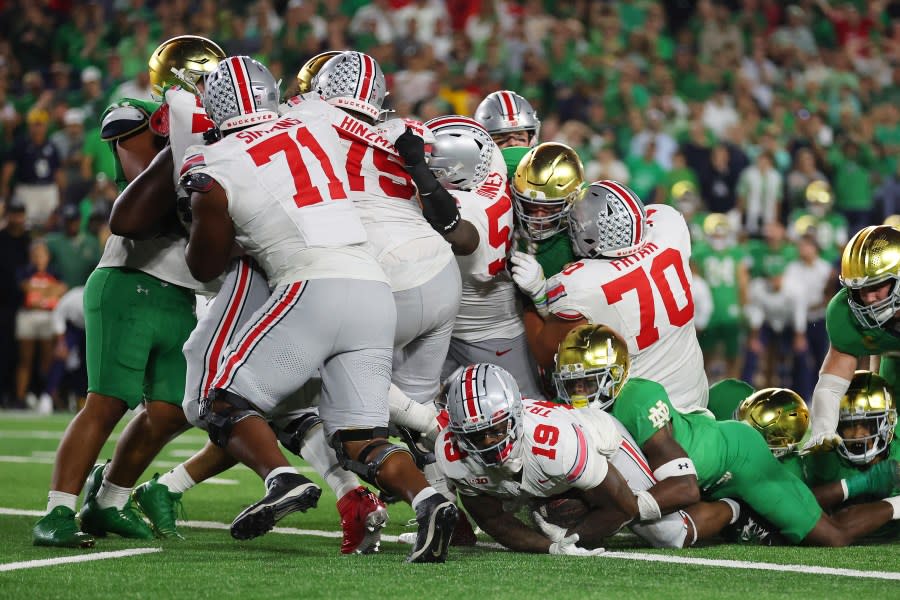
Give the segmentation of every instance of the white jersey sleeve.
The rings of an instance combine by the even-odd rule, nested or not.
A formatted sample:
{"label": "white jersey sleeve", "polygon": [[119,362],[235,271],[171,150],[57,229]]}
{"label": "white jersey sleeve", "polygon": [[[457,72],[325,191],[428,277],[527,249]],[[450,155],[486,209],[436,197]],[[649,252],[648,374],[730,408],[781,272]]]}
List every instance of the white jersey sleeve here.
{"label": "white jersey sleeve", "polygon": [[205,141],[202,134],[215,127],[214,123],[208,118],[199,96],[180,88],[169,88],[165,94],[165,102],[168,106],[169,130],[169,141],[174,162],[174,169],[173,178],[178,182],[185,155],[189,147],[196,145],[204,145]]}
{"label": "white jersey sleeve", "polygon": [[694,323],[695,306],[692,291],[692,275],[689,265],[691,250],[689,233],[685,221],[678,211],[666,205],[652,205],[647,208],[649,233],[645,246],[634,255],[613,259],[585,259],[571,264],[548,281],[549,310],[562,319],[586,319],[591,323],[609,325],[627,341],[632,362],[630,376],[656,380],[665,387],[674,406],[684,412],[707,407],[708,385]]}
{"label": "white jersey sleeve", "polygon": [[322,107],[330,107],[322,101],[310,101],[276,122],[237,132],[210,146],[190,148],[182,170],[183,174],[194,171],[207,173],[222,186],[228,198],[228,209],[235,226],[236,241],[262,266],[272,287],[304,279],[344,277],[385,281],[383,273],[367,250],[365,231],[345,188],[344,156],[335,131],[322,114]]}
{"label": "white jersey sleeve", "polygon": [[[355,205],[368,234],[369,243],[389,280],[393,291],[397,292],[416,287],[430,280],[453,260],[453,254],[449,244],[424,218],[415,185],[404,169],[400,159],[392,145],[378,133],[375,127],[339,109],[326,104],[330,110],[328,118],[344,149],[344,164],[348,179],[348,193]],[[293,110],[300,110],[312,101],[306,99]]]}
{"label": "white jersey sleeve", "polygon": [[470,342],[492,339],[513,339],[524,332],[515,286],[506,267],[507,256],[511,245],[514,225],[512,205],[509,197],[505,172],[506,168],[499,151],[495,153],[491,172],[481,186],[472,191],[453,191],[463,219],[471,223],[478,232],[480,244],[471,255],[457,256],[462,282],[462,292],[459,310],[453,332],[453,337]]}

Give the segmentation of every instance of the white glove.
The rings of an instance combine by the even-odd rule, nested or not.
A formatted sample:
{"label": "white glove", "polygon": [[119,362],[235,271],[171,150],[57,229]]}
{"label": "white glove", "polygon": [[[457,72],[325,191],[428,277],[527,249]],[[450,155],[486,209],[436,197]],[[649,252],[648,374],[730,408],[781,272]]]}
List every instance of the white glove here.
{"label": "white glove", "polygon": [[842,438],[835,432],[821,432],[810,436],[810,437],[800,450],[799,455],[803,456],[814,453],[831,451],[842,443]]}
{"label": "white glove", "polygon": [[579,547],[576,545],[579,540],[578,534],[567,535],[567,529],[549,523],[537,512],[532,513],[535,522],[544,534],[553,541],[549,549],[549,554],[554,555],[583,556],[598,556],[605,552],[605,548],[598,548],[591,550]]}
{"label": "white glove", "polygon": [[541,265],[532,255],[516,250],[510,255],[511,272],[513,280],[518,287],[531,298],[541,316],[546,317],[548,313],[548,301],[546,293],[546,282]]}
{"label": "white glove", "polygon": [[378,128],[377,133],[383,138],[393,145],[400,136],[405,132],[407,128],[411,129],[414,134],[422,138],[426,145],[435,143],[435,138],[434,133],[421,122],[413,119],[403,118],[394,118],[386,121]]}

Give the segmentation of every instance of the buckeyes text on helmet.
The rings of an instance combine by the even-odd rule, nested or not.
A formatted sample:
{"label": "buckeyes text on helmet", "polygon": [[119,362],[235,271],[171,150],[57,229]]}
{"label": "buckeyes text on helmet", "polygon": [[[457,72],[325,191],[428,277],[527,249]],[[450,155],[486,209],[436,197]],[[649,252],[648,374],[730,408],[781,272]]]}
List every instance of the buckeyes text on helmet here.
{"label": "buckeyes text on helmet", "polygon": [[274,77],[265,66],[248,56],[235,56],[224,59],[212,73],[206,77],[203,95],[204,106],[208,116],[223,133],[276,120],[278,116],[279,89]]}
{"label": "buckeyes text on helmet", "polygon": [[345,51],[331,58],[321,66],[312,81],[312,90],[317,92],[324,100],[337,107],[360,114],[373,123],[380,120],[383,115],[382,107],[387,94],[385,78],[380,66],[375,59],[366,54],[354,51]]}
{"label": "buckeyes text on helmet", "polygon": [[430,169],[442,185],[464,190],[472,190],[481,184],[488,176],[496,146],[490,136],[478,122],[468,117],[457,115],[451,115],[434,118],[424,125],[434,133],[435,140],[431,147],[428,163]]}

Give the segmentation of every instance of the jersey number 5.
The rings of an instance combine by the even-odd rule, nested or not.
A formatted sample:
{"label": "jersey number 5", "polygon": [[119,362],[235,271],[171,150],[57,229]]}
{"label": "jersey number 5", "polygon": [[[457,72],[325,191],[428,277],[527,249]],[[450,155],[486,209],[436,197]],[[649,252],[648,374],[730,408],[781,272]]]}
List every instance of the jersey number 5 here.
{"label": "jersey number 5", "polygon": [[[640,330],[636,338],[638,349],[645,349],[659,339],[659,330],[656,324],[656,306],[653,290],[654,286],[661,298],[670,324],[675,327],[680,327],[688,323],[694,316],[694,307],[692,295],[680,253],[675,248],[668,248],[653,259],[649,269],[649,275],[643,266],[627,273],[603,285],[602,288],[610,305],[621,301],[624,295],[633,290],[637,293],[640,316]],[[679,308],[666,275],[667,268],[673,270],[676,275],[687,300],[685,306]]]}

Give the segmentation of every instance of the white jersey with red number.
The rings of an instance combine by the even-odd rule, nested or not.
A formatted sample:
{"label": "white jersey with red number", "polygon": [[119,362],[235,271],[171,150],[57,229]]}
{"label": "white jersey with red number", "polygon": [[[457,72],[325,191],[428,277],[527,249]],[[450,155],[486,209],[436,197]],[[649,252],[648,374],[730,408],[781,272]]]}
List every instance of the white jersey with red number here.
{"label": "white jersey with red number", "polygon": [[[329,118],[340,139],[345,151],[345,166],[348,176],[348,190],[368,234],[370,244],[387,277],[393,291],[397,292],[420,286],[438,274],[454,258],[450,245],[429,224],[423,216],[416,188],[393,147],[377,133],[375,127],[339,109],[328,105],[331,110]],[[309,102],[305,100],[296,106],[304,107]]]}
{"label": "white jersey with red number", "polygon": [[322,118],[321,106],[332,108],[323,101],[307,101],[297,110],[277,121],[237,132],[210,146],[190,148],[182,170],[183,174],[196,171],[208,174],[222,186],[228,196],[228,210],[235,226],[236,240],[262,267],[272,288],[306,279],[343,278],[386,281],[383,272],[366,246],[366,233],[345,188],[347,176],[344,166],[345,156],[335,131],[328,120]]}
{"label": "white jersey with red number", "polygon": [[455,190],[451,192],[456,199],[463,219],[471,223],[479,233],[479,245],[471,255],[456,256],[462,280],[462,293],[459,311],[452,334],[454,338],[472,342],[490,339],[512,339],[525,332],[515,286],[506,267],[507,255],[511,245],[514,225],[512,206],[507,187],[506,166],[499,151],[495,151],[491,172],[481,186],[472,191]]}
{"label": "white jersey with red number", "polygon": [[208,117],[199,96],[180,88],[169,88],[165,94],[165,102],[168,107],[169,142],[174,162],[174,171],[173,176],[177,184],[187,150],[191,145],[205,145],[203,134],[216,126]]}
{"label": "white jersey with red number", "polygon": [[469,456],[459,448],[452,433],[447,428],[439,434],[435,450],[439,467],[460,493],[466,495],[487,495],[510,501],[513,505],[533,497],[550,497],[572,489],[589,490],[600,484],[608,473],[608,458],[618,451],[622,438],[610,414],[597,410],[572,410],[568,406],[542,401],[525,400],[524,405],[524,423],[522,439],[518,442],[521,446],[522,470],[519,478],[504,467],[486,467]]}
{"label": "white jersey with red number", "polygon": [[694,323],[694,305],[691,288],[692,278],[689,262],[691,251],[690,235],[686,223],[678,211],[666,205],[649,205],[647,211],[649,228],[646,245],[635,255],[614,259],[585,259],[571,264],[548,281],[549,310],[562,319],[587,319],[590,323],[608,325],[626,340],[631,358],[630,376],[650,379],[664,386],[673,405],[682,412],[705,408],[708,400],[708,384]]}

